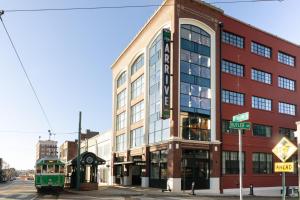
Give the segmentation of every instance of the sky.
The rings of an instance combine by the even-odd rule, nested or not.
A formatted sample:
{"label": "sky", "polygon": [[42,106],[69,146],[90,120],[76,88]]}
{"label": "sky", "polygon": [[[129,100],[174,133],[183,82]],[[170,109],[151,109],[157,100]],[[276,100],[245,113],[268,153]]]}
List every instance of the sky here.
{"label": "sky", "polygon": [[[82,111],[82,130],[89,129],[102,132],[111,129],[112,103],[112,84],[111,65],[152,15],[156,9],[154,6],[149,8],[111,9],[78,11],[32,12],[8,12],[3,15],[3,20],[13,40],[41,102],[48,116],[51,126],[59,145],[66,140],[73,140],[77,137],[79,112]],[[35,160],[35,146],[39,138],[48,140],[48,125],[33,94],[1,24],[0,25],[0,156],[13,167],[17,169],[33,169]],[[299,7],[300,0],[286,0],[282,2],[271,2],[228,4],[216,4],[227,14],[300,45]],[[162,0],[42,0],[0,0],[0,10],[17,9],[59,8],[105,6],[160,4]],[[206,2],[215,2],[215,0],[210,0]]]}

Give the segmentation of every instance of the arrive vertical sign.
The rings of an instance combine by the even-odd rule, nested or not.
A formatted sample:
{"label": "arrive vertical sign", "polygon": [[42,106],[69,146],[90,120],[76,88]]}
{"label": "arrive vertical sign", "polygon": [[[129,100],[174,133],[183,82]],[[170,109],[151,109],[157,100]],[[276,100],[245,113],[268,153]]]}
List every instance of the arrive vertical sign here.
{"label": "arrive vertical sign", "polygon": [[168,119],[170,116],[170,88],[171,90],[170,83],[170,62],[171,56],[170,52],[171,48],[170,46],[171,36],[171,31],[168,29],[163,29],[162,32],[163,39],[162,40],[162,61],[161,80],[161,101],[161,118],[164,119]]}

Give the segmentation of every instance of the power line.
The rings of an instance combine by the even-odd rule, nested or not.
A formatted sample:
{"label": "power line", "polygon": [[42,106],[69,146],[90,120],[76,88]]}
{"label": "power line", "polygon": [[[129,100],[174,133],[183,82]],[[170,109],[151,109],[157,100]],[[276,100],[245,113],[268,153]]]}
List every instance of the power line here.
{"label": "power line", "polygon": [[105,6],[87,7],[79,7],[61,8],[50,8],[32,9],[13,9],[3,10],[6,12],[36,12],[55,11],[68,11],[85,10],[93,10],[112,9],[119,9],[138,8],[147,8],[152,7],[167,6],[171,6],[175,4],[167,4],[163,5],[157,4],[149,4],[147,5],[132,5],[114,6]]}
{"label": "power line", "polygon": [[[25,134],[48,134],[48,132],[44,131],[30,131],[14,130],[0,130],[0,133],[10,133]],[[79,131],[75,131],[71,132],[51,132],[51,134],[61,135],[65,134],[68,135],[73,134],[77,134],[78,132]]]}
{"label": "power line", "polygon": [[3,12],[0,12],[0,19],[7,35],[11,44],[18,59],[24,73],[28,82],[29,82],[30,87],[33,92],[34,95],[39,105],[44,117],[45,117],[47,123],[51,131],[52,129],[52,127],[48,117],[43,106],[42,106],[41,102],[33,85],[28,74],[20,57],[16,48],[8,31],[2,18]]}
{"label": "power line", "polygon": [[281,2],[285,0],[233,0],[231,1],[222,1],[208,2],[210,4],[227,4],[242,3],[249,3],[264,2],[275,2],[273,1]]}

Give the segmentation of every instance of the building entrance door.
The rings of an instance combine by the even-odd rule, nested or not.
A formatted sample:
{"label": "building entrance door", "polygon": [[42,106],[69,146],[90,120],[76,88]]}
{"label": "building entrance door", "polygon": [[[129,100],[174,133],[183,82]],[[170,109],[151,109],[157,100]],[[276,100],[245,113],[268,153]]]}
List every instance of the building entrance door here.
{"label": "building entrance door", "polygon": [[181,185],[182,189],[186,190],[190,190],[192,187],[192,182],[196,183],[195,184],[195,189],[209,189],[209,176],[210,172],[209,159],[209,151],[205,150],[194,150],[186,149],[182,151],[181,178]]}
{"label": "building entrance door", "polygon": [[132,168],[132,185],[141,185],[141,171],[142,173],[141,169],[141,166],[139,166],[133,165]]}

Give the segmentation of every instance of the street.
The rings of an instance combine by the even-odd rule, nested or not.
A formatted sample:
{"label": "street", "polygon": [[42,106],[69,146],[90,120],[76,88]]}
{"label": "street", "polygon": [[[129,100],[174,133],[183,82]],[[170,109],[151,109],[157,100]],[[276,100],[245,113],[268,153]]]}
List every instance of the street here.
{"label": "street", "polygon": [[[124,188],[122,189],[113,187],[109,187],[101,189],[97,191],[82,191],[78,192],[72,191],[64,191],[59,193],[53,192],[47,192],[39,194],[36,191],[33,181],[25,180],[16,180],[9,182],[0,184],[0,199],[18,199],[22,200],[49,199],[58,199],[62,200],[67,199],[83,199],[88,200],[92,199],[119,200],[152,200],[156,199],[175,200],[193,199],[210,200],[220,200],[239,199],[239,197],[225,196],[190,196],[186,194],[179,195],[172,193],[150,192],[149,191],[141,192],[141,190],[134,190],[131,188]],[[246,196],[245,199],[257,200],[268,199],[280,199],[279,197],[275,198],[267,197],[252,197]],[[291,197],[287,199],[292,199]]]}

